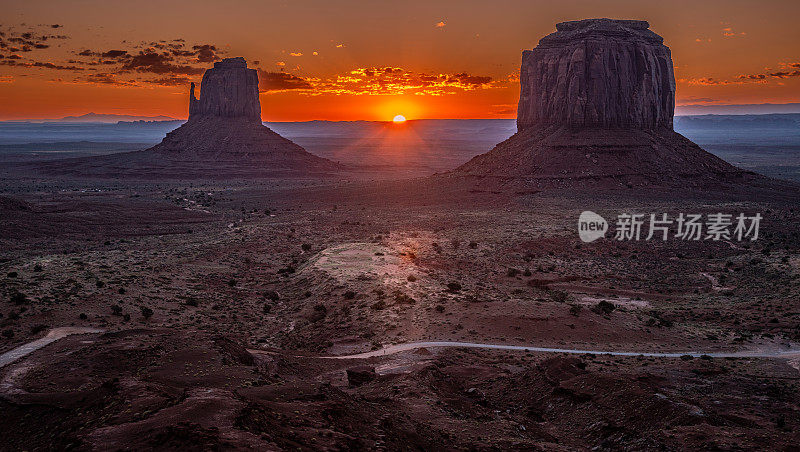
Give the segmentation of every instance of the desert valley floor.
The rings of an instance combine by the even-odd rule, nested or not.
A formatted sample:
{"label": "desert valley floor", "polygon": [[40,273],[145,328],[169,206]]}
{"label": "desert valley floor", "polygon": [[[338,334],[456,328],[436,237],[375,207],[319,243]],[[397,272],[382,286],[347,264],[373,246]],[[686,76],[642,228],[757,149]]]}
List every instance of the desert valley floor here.
{"label": "desert valley floor", "polygon": [[[480,192],[428,179],[394,182],[274,180],[229,182],[90,182],[5,179],[0,196],[0,278],[2,285],[0,355],[59,330],[76,332],[18,359],[0,360],[0,430],[8,447],[30,449],[144,449],[163,446],[202,450],[236,447],[271,449],[434,449],[448,443],[453,449],[642,450],[773,448],[789,450],[800,442],[800,239],[796,199],[717,195],[682,195],[658,190],[596,192]],[[609,219],[622,212],[762,212],[759,241],[579,241],[575,223],[582,210],[592,210]],[[384,354],[392,344],[450,341],[581,350],[635,352],[630,356],[431,346]],[[372,351],[378,356],[337,358]],[[639,352],[676,354],[672,356],[643,356]],[[717,357],[739,351],[753,356]]]}

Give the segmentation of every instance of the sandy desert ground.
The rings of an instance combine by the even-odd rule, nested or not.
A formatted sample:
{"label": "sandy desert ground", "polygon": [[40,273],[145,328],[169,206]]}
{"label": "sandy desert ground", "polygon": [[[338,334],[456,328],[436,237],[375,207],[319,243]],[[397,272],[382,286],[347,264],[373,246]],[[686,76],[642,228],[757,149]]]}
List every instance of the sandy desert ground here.
{"label": "sandy desert ground", "polygon": [[[199,450],[227,448],[400,450],[441,448],[494,450],[757,449],[768,443],[776,450],[790,450],[800,442],[800,309],[798,210],[794,199],[725,193],[699,195],[645,191],[505,193],[471,191],[458,184],[434,179],[379,182],[305,180],[129,182],[11,179],[4,180],[0,223],[2,296],[0,354],[45,337],[54,327],[75,333],[0,365],[0,430],[8,447],[32,450],[172,447]],[[619,212],[763,213],[759,241],[579,241],[576,218],[585,209],[613,219]],[[419,347],[388,354],[382,348],[419,341],[448,341],[598,351],[634,352],[632,356],[447,347]],[[334,359],[373,350],[378,357]],[[739,352],[754,355],[722,358],[710,355]],[[675,354],[671,356],[641,356],[637,352]]]}

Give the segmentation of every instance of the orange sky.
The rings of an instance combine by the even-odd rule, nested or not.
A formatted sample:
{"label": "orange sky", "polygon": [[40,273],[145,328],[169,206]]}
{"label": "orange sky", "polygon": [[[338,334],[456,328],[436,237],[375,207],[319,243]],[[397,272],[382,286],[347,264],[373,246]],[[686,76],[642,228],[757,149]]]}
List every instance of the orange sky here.
{"label": "orange sky", "polygon": [[35,0],[1,0],[3,13],[0,26],[0,119],[53,118],[90,112],[186,117],[188,81],[199,81],[200,75],[217,57],[242,56],[261,73],[262,118],[267,121],[389,119],[398,113],[410,118],[482,118],[514,117],[519,88],[517,77],[522,50],[534,47],[539,38],[553,31],[555,22],[591,17],[646,19],[672,50],[678,82],[678,104],[731,104],[800,102],[800,32],[800,1],[561,1],[335,1],[138,1],[134,3],[80,0],[64,4]]}

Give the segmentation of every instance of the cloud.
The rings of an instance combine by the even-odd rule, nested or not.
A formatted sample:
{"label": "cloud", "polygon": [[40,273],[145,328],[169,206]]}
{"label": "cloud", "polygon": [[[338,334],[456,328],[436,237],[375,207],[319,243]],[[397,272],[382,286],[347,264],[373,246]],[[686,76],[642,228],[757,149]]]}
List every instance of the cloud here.
{"label": "cloud", "polygon": [[711,77],[688,78],[678,79],[678,82],[696,86],[744,85],[749,83],[768,84],[772,82],[779,83],[785,79],[800,77],[800,62],[781,62],[778,70],[773,70],[768,68],[763,72],[745,74],[741,74],[732,79],[718,79]]}
{"label": "cloud", "polygon": [[289,54],[291,55],[289,56],[298,57],[303,56],[303,53],[299,52],[293,52]]}
{"label": "cloud", "polygon": [[56,78],[63,83],[93,83],[120,86],[144,86],[149,85],[172,86],[185,85],[191,82],[191,78],[202,74],[210,63],[220,60],[225,52],[215,45],[208,43],[189,44],[182,38],[134,43],[126,41],[109,49],[98,49],[86,48],[71,50],[71,57],[58,61],[45,61],[37,56],[36,51],[50,47],[51,41],[57,39],[67,39],[67,36],[52,34],[52,29],[63,28],[59,23],[19,29],[0,26],[0,65],[21,68],[35,68],[61,71],[96,72],[78,77],[71,82]]}
{"label": "cloud", "polygon": [[678,82],[685,83],[689,85],[696,86],[713,86],[722,85],[741,84],[744,82],[736,81],[722,80],[716,79],[712,77],[698,77],[700,78],[682,79],[678,79]]}
{"label": "cloud", "polygon": [[195,45],[191,48],[194,50],[197,57],[197,62],[202,63],[208,63],[220,60],[221,58],[217,55],[218,51],[217,47],[213,45],[207,44],[202,45]]}
{"label": "cloud", "polygon": [[443,21],[441,21],[437,23],[434,25],[438,28],[444,28],[446,25],[447,24]]}
{"label": "cloud", "polygon": [[307,90],[313,88],[312,84],[306,79],[284,72],[268,72],[258,68],[259,84],[259,92],[274,92],[294,90]]}
{"label": "cloud", "polygon": [[49,48],[50,46],[49,41],[54,40],[66,39],[69,37],[62,35],[54,35],[49,33],[50,26],[45,26],[41,25],[37,27],[29,27],[24,31],[20,31],[10,28],[0,28],[0,51],[15,53],[20,52],[26,53]]}
{"label": "cloud", "polygon": [[687,103],[716,103],[721,101],[718,99],[706,97],[698,97],[690,96],[683,98],[679,99],[679,103],[682,105],[687,105]]}
{"label": "cloud", "polygon": [[0,83],[13,83],[14,81],[14,77],[11,75],[2,75],[4,76],[0,76]]}
{"label": "cloud", "polygon": [[104,58],[117,59],[127,59],[131,57],[127,51],[123,50],[109,50],[100,54],[100,56]]}
{"label": "cloud", "polygon": [[57,70],[84,71],[82,70],[86,70],[82,67],[71,65],[63,65],[50,62],[32,61],[23,61],[23,58],[18,55],[12,55],[0,60],[0,65],[30,68],[41,68]]}
{"label": "cloud", "polygon": [[517,105],[511,104],[500,104],[498,105],[492,105],[489,114],[493,116],[507,116],[516,114],[517,110]]}
{"label": "cloud", "polygon": [[117,79],[114,74],[104,73],[96,73],[87,75],[83,80],[90,83],[103,84],[107,85],[122,86],[134,86],[137,84],[133,81],[125,81]]}
{"label": "cloud", "polygon": [[129,57],[122,67],[123,70],[133,70],[144,73],[163,74],[172,74],[191,75],[202,74],[205,69],[194,67],[184,64],[173,64],[173,57],[163,53],[157,53],[149,51],[141,51],[136,55]]}
{"label": "cloud", "polygon": [[800,77],[800,62],[796,62],[784,63],[786,62],[778,64],[783,70],[771,71],[767,71],[763,73],[749,74],[743,74],[738,76],[738,80],[755,81],[765,81],[769,79],[782,79]]}
{"label": "cloud", "polygon": [[116,49],[101,51],[86,49],[77,52],[77,56],[94,58],[85,64],[107,64],[124,63],[127,69],[136,69],[142,71],[148,71],[144,68],[152,67],[150,72],[161,73],[169,72],[192,73],[189,65],[215,62],[221,59],[219,55],[220,51],[214,44],[198,44],[187,48],[184,39],[176,39],[168,42],[163,40],[144,43],[128,50]]}
{"label": "cloud", "polygon": [[457,92],[496,88],[506,86],[506,81],[494,81],[491,77],[469,74],[465,72],[452,74],[432,74],[409,71],[399,67],[386,66],[382,67],[372,67],[358,68],[326,78],[303,77],[283,72],[259,71],[262,92],[275,92],[292,90],[309,95],[389,95],[406,94],[440,96]]}
{"label": "cloud", "polygon": [[168,76],[154,79],[144,80],[145,83],[163,86],[187,86],[191,83],[191,79],[185,76]]}

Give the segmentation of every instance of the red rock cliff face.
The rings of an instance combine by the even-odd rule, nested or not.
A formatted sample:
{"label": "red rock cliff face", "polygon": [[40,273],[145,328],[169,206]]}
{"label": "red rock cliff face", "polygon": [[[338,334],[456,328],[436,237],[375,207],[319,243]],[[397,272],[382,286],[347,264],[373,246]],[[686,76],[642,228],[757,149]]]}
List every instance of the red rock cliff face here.
{"label": "red rock cliff face", "polygon": [[194,85],[190,95],[190,120],[203,116],[209,116],[231,118],[248,118],[258,122],[261,122],[261,111],[258,93],[258,78],[256,70],[247,68],[246,61],[240,57],[235,58],[227,58],[214,64],[214,68],[206,71],[202,77],[200,100],[194,99]]}
{"label": "red rock cliff face", "polygon": [[663,45],[663,38],[649,30],[648,21],[600,19],[587,19],[556,24],[557,31],[541,39],[537,47],[523,53],[520,78],[521,86],[517,123],[520,131],[538,125],[563,125],[573,128],[590,127],[654,129],[664,127],[671,129],[674,112],[675,85],[670,48]]}

